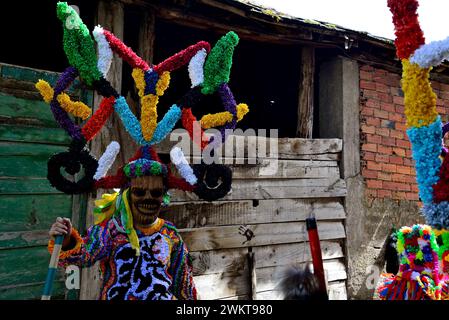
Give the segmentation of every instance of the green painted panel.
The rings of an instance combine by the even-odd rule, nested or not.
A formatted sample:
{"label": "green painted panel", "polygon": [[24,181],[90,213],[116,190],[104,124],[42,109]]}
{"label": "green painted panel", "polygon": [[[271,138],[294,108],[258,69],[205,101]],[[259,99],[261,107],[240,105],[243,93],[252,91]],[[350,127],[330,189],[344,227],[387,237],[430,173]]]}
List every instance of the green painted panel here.
{"label": "green painted panel", "polygon": [[35,179],[15,178],[9,179],[0,179],[0,194],[63,194],[56,189],[52,187],[46,178]]}
{"label": "green painted panel", "polygon": [[[16,286],[14,287],[8,287],[4,288],[0,287],[0,300],[40,300],[43,290],[44,286],[44,282],[32,284]],[[65,282],[61,280],[53,282],[53,293],[51,299],[54,300],[59,300],[64,299]]]}
{"label": "green painted panel", "polygon": [[30,126],[23,126],[0,124],[0,140],[4,141],[27,142],[44,143],[51,144],[64,145],[68,145],[71,141],[70,137],[63,129],[55,128],[34,127]]}
{"label": "green painted panel", "polygon": [[7,78],[24,81],[32,82],[36,82],[41,79],[48,81],[51,85],[55,84],[60,74],[53,72],[28,68],[12,65],[2,65],[1,72],[1,77]]}
{"label": "green painted panel", "polygon": [[52,145],[38,144],[18,142],[19,143],[13,142],[0,142],[0,156],[39,156],[37,157],[48,156],[60,152],[67,151],[67,147],[59,145]]}
{"label": "green painted panel", "polygon": [[0,176],[5,177],[46,177],[47,173],[47,163],[49,155],[45,156],[41,155],[34,156],[0,156]]}
{"label": "green painted panel", "polygon": [[[50,255],[46,246],[38,247],[0,250],[0,287],[40,282],[45,281],[50,259]],[[60,267],[58,271],[57,279],[64,279],[64,270]]]}
{"label": "green painted panel", "polygon": [[17,248],[34,247],[38,246],[47,245],[49,239],[48,230],[50,227],[46,230],[34,231],[10,232],[0,232],[0,250],[7,249]]}
{"label": "green painted panel", "polygon": [[[11,65],[5,65],[1,64],[1,76],[5,78],[13,79],[23,81],[35,83],[40,79],[42,79],[50,83],[50,85],[54,87],[60,74],[59,73],[46,71]],[[72,86],[65,92],[72,94],[82,89],[82,86],[79,80],[76,79],[72,84]]]}
{"label": "green painted panel", "polygon": [[42,156],[37,155],[35,156],[10,156],[0,157],[0,176],[5,177],[16,177],[39,178],[47,178],[47,164],[48,160],[52,154],[48,155]]}
{"label": "green painted panel", "polygon": [[54,118],[49,105],[41,100],[32,100],[21,98],[16,97],[0,92],[0,116],[4,116],[15,120],[32,119],[33,123],[37,125],[51,127],[58,127],[58,124]]}
{"label": "green painted panel", "polygon": [[51,225],[58,216],[62,216],[71,217],[72,207],[72,196],[64,194],[56,195],[0,195],[0,224],[0,232],[5,232],[43,230],[48,230]]}

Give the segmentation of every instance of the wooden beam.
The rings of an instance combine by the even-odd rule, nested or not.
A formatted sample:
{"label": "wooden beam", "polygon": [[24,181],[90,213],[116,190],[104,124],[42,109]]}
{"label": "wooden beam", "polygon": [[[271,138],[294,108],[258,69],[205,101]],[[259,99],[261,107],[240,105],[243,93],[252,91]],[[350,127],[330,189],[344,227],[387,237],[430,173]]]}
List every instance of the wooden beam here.
{"label": "wooden beam", "polygon": [[[110,171],[115,173],[118,166],[122,165],[134,152],[136,145],[129,136],[115,112],[108,121],[108,122],[91,142],[90,147],[91,153],[98,159],[111,141],[120,141],[121,149],[118,157]],[[119,39],[123,39],[124,31],[124,8],[122,3],[115,1],[111,1],[99,0],[97,10],[96,23],[115,34]],[[99,276],[99,272],[98,263],[90,268],[82,268],[81,277],[80,300],[95,300],[99,298],[101,283]],[[122,84],[122,61],[118,56],[114,56],[110,69],[106,78],[116,90],[120,93]],[[90,227],[93,223],[93,208],[96,195],[92,193],[88,199],[86,219],[86,228]],[[94,112],[98,107],[102,97],[96,93],[94,95]],[[97,194],[100,194],[104,191],[100,189]]]}
{"label": "wooden beam", "polygon": [[178,229],[248,224],[304,221],[309,215],[313,214],[318,221],[327,220],[336,220],[345,219],[346,215],[342,203],[337,199],[330,198],[328,199],[294,199],[272,200],[260,200],[256,203],[252,200],[236,201],[196,202],[195,203],[175,202],[162,212],[160,216],[174,223]]}
{"label": "wooden beam", "polygon": [[[254,236],[250,241],[239,232],[239,226],[227,226],[189,229],[181,229],[180,232],[187,246],[191,252],[232,248],[253,247],[287,243],[303,242],[308,239],[305,222],[292,222],[288,223],[269,223],[263,224],[247,225],[247,228],[253,232]],[[346,237],[345,231],[342,222],[318,222],[318,229],[320,240],[333,240],[342,239]]]}
{"label": "wooden beam", "polygon": [[150,64],[153,62],[154,51],[155,33],[155,15],[153,10],[146,7],[142,13],[142,20],[140,26],[138,44],[137,53],[142,59]]}
{"label": "wooden beam", "polygon": [[[193,272],[195,276],[220,273],[227,276],[237,275],[241,273],[245,266],[245,260],[247,252],[247,248],[233,248],[231,249],[223,249],[208,251],[190,252],[193,262]],[[311,261],[310,247],[307,241],[298,243],[280,244],[265,246],[251,247],[257,262],[257,268],[274,267],[280,267],[295,264],[300,264]],[[321,247],[323,260],[339,259],[344,257],[342,246],[339,241],[321,241]]]}
{"label": "wooden beam", "polygon": [[315,49],[312,47],[302,47],[301,52],[301,63],[300,80],[299,91],[298,114],[297,131],[296,136],[302,138],[312,138],[313,122],[314,90],[315,59]]}
{"label": "wooden beam", "polygon": [[[344,180],[340,179],[266,179],[262,180],[252,179],[235,179],[232,184],[232,188],[231,192],[221,199],[222,201],[231,200],[241,200],[256,199],[260,200],[265,199],[290,199],[313,198],[329,198],[342,197],[346,196],[346,185]],[[186,201],[190,202],[199,200],[197,196],[192,193],[174,189],[172,192],[172,202],[181,201]]]}

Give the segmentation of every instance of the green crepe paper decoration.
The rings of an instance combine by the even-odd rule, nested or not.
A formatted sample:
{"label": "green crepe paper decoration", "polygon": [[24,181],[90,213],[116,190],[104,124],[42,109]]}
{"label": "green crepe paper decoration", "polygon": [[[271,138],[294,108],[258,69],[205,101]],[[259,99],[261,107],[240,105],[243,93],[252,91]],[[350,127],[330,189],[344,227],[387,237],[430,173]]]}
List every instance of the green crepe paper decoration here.
{"label": "green crepe paper decoration", "polygon": [[97,59],[94,42],[87,27],[82,21],[75,10],[65,2],[57,2],[57,17],[63,22],[63,34],[64,50],[70,64],[77,69],[82,80],[86,82],[88,86],[92,85],[92,82],[100,79],[101,74],[97,66]]}
{"label": "green crepe paper decoration", "polygon": [[156,162],[154,162],[151,164],[151,168],[150,171],[152,175],[158,175],[162,172],[160,164]]}
{"label": "green crepe paper decoration", "polygon": [[440,236],[441,244],[439,248],[438,253],[439,259],[442,259],[443,253],[449,250],[449,231],[444,231]]}
{"label": "green crepe paper decoration", "polygon": [[208,55],[204,67],[204,80],[201,92],[204,94],[213,94],[221,84],[229,82],[229,78],[232,64],[232,59],[235,46],[239,43],[239,37],[235,32],[231,31],[219,39]]}

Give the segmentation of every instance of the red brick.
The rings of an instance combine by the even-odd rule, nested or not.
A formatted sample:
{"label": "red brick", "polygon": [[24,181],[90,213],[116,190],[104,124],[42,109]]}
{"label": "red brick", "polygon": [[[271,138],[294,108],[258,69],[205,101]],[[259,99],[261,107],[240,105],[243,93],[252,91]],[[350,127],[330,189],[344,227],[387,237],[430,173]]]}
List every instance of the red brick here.
{"label": "red brick", "polygon": [[396,173],[396,165],[394,164],[384,163],[383,162],[381,166],[382,170],[383,170],[387,172],[391,172]]}
{"label": "red brick", "polygon": [[411,159],[412,157],[412,150],[410,148],[410,141],[408,147],[406,150],[406,157],[407,157]]}
{"label": "red brick", "polygon": [[411,187],[411,191],[414,191],[412,192],[418,193],[419,189],[416,183],[414,184],[412,184]]}
{"label": "red brick", "polygon": [[389,160],[390,163],[402,165],[403,163],[403,158],[398,156],[391,156],[390,155]]}
{"label": "red brick", "polygon": [[370,170],[375,170],[379,171],[382,170],[382,165],[374,161],[367,161],[367,169]]}
{"label": "red brick", "polygon": [[360,79],[365,80],[372,80],[372,73],[368,71],[361,70],[360,73]]}
{"label": "red brick", "polygon": [[407,157],[406,159],[405,157],[403,161],[405,166],[414,166],[414,162],[411,160],[413,159],[411,159]]}
{"label": "red brick", "polygon": [[366,123],[367,125],[371,125],[377,127],[381,126],[380,125],[380,119],[372,117],[367,117],[366,119]]}
{"label": "red brick", "polygon": [[396,141],[395,141],[396,139],[395,138],[387,137],[382,137],[382,144],[389,146],[396,146]]}
{"label": "red brick", "polygon": [[396,168],[396,172],[402,174],[411,174],[411,167],[402,165],[398,165]]}
{"label": "red brick", "polygon": [[[381,82],[376,80],[376,77],[374,80],[376,81],[375,85],[376,91],[384,93],[389,93],[389,88],[385,83],[381,83]],[[386,82],[386,79],[384,78],[382,78],[382,82]]]}
{"label": "red brick", "polygon": [[[374,109],[374,117],[379,118],[385,119],[389,119],[389,113],[387,111],[383,110]],[[392,120],[391,118],[390,120]]]}
{"label": "red brick", "polygon": [[396,139],[396,146],[407,149],[410,149],[411,145],[410,147],[410,142],[408,140]]}
{"label": "red brick", "polygon": [[449,91],[449,86],[448,84],[440,83],[440,90],[445,91]]}
{"label": "red brick", "polygon": [[[382,137],[378,135],[366,134],[366,139],[368,143],[371,143],[378,144],[382,143]],[[370,151],[372,150],[367,150]]]}
{"label": "red brick", "polygon": [[394,104],[390,103],[383,102],[379,103],[381,104],[381,109],[387,111],[392,112],[396,112]]}
{"label": "red brick", "polygon": [[375,70],[374,68],[374,75],[378,77],[383,77],[387,75],[387,71],[385,70],[376,68]]}
{"label": "red brick", "polygon": [[362,132],[372,134],[374,134],[376,130],[376,127],[372,126],[369,126],[365,124],[362,124],[361,127]]}
{"label": "red brick", "polygon": [[410,200],[417,200],[415,201],[419,200],[419,196],[418,193],[414,192],[410,193],[411,192],[407,192],[406,195],[405,199]]}
{"label": "red brick", "polygon": [[367,64],[363,65],[360,68],[360,70],[369,71],[367,72],[372,72],[374,71],[374,67],[369,65],[365,65]]}
{"label": "red brick", "polygon": [[367,144],[363,144],[362,146],[362,150],[364,151],[368,151],[375,152],[377,151],[377,146],[376,144],[368,143]]}
{"label": "red brick", "polygon": [[362,150],[363,154],[362,156],[364,160],[370,160],[374,161],[375,159],[375,157],[376,153],[367,151],[363,151]]}
{"label": "red brick", "polygon": [[375,171],[366,169],[362,169],[362,176],[365,178],[373,179],[377,179],[378,177],[378,171]]}
{"label": "red brick", "polygon": [[391,180],[394,182],[410,183],[409,182],[409,178],[412,176],[397,173],[396,174],[392,174],[392,176]]}
{"label": "red brick", "polygon": [[392,179],[392,175],[390,173],[386,173],[381,171],[378,172],[378,177],[376,177],[380,180],[387,181],[391,181]]}
{"label": "red brick", "polygon": [[382,184],[385,189],[388,189],[398,191],[410,191],[410,185],[406,183],[394,182],[390,182],[386,181],[382,183]]}
{"label": "red brick", "polygon": [[361,111],[361,115],[373,116],[374,112],[374,108],[369,107],[365,106],[363,106]]}
{"label": "red brick", "polygon": [[397,192],[393,191],[392,194],[392,198],[395,199],[402,200],[406,198],[406,193],[404,192]]}
{"label": "red brick", "polygon": [[395,130],[391,130],[390,132],[390,136],[398,139],[403,139],[404,137],[404,133],[401,131]]}
{"label": "red brick", "polygon": [[381,92],[377,92],[379,93],[377,95],[380,101],[391,103],[393,102],[393,97],[389,94]]}
{"label": "red brick", "polygon": [[381,145],[378,145],[377,147],[378,153],[385,154],[389,155],[392,154],[392,148],[390,147],[385,146]]}
{"label": "red brick", "polygon": [[393,193],[389,190],[377,190],[377,197],[380,198],[391,198],[392,194]]}
{"label": "red brick", "polygon": [[407,129],[406,125],[404,124],[406,123],[400,122],[396,122],[395,125],[395,129],[401,131],[405,132]]}
{"label": "red brick", "polygon": [[432,89],[436,90],[440,90],[441,88],[441,86],[439,82],[433,82],[432,80],[431,85]]}
{"label": "red brick", "polygon": [[395,104],[395,112],[402,114],[406,113],[405,112],[405,108],[404,106]]}
{"label": "red brick", "polygon": [[448,93],[445,89],[445,91],[442,91],[440,95],[441,98],[444,99],[449,100],[449,91]]}
{"label": "red brick", "polygon": [[404,97],[396,96],[394,96],[393,99],[393,103],[398,105],[402,105],[403,107],[404,103]]}
{"label": "red brick", "polygon": [[390,112],[388,118],[389,120],[396,121],[400,122],[403,121],[404,116],[398,113],[394,113]]}
{"label": "red brick", "polygon": [[379,99],[379,95],[382,93],[377,93],[376,91],[367,89],[363,89],[363,97],[368,98]]}
{"label": "red brick", "polygon": [[380,107],[380,102],[377,100],[372,99],[368,99],[365,104],[367,107],[378,108]]}
{"label": "red brick", "polygon": [[437,108],[436,109],[439,115],[440,114],[444,114],[445,110],[446,109],[441,106],[440,105],[439,107],[437,103]]}
{"label": "red brick", "polygon": [[397,155],[398,156],[404,157],[405,155],[405,150],[401,148],[394,147],[393,150],[393,154]]}
{"label": "red brick", "polygon": [[387,155],[377,154],[375,158],[375,161],[380,162],[389,163],[389,156]]}
{"label": "red brick", "polygon": [[381,136],[388,137],[390,136],[390,130],[388,128],[384,128],[380,127],[382,128],[376,128],[376,133]]}
{"label": "red brick", "polygon": [[376,74],[374,72],[373,77],[373,81],[377,83],[386,84],[387,77],[384,75],[382,75]]}
{"label": "red brick", "polygon": [[395,74],[389,74],[387,77],[387,83],[385,83],[394,89],[399,89],[400,85],[400,76]]}
{"label": "red brick", "polygon": [[376,84],[373,82],[364,80],[360,80],[360,88],[363,89],[376,90]]}
{"label": "red brick", "polygon": [[368,188],[375,189],[381,189],[382,187],[382,181],[377,180],[367,179],[366,182]]}

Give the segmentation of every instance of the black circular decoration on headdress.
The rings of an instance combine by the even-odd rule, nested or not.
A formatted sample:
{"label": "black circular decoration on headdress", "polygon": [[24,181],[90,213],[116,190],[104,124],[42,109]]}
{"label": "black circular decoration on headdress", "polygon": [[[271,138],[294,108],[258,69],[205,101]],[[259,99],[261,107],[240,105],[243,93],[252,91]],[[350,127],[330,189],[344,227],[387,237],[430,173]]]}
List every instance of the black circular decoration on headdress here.
{"label": "black circular decoration on headdress", "polygon": [[[200,198],[207,201],[213,201],[219,199],[223,197],[229,192],[231,188],[232,178],[232,170],[227,166],[219,164],[212,164],[208,165],[204,164],[197,164],[193,165],[193,169],[194,173],[198,180],[195,188],[193,192]],[[222,179],[220,184],[219,179]]]}
{"label": "black circular decoration on headdress", "polygon": [[[92,189],[94,182],[93,178],[96,172],[98,165],[98,163],[96,159],[92,157],[88,151],[84,149],[85,142],[76,140],[74,140],[69,148],[69,151],[56,154],[51,157],[48,162],[48,172],[47,177],[51,185],[62,192],[69,194],[78,194],[88,192]],[[63,168],[68,174],[73,175],[80,171],[82,165],[84,169],[84,176],[79,180],[75,182],[66,179],[61,173],[61,168]]]}

